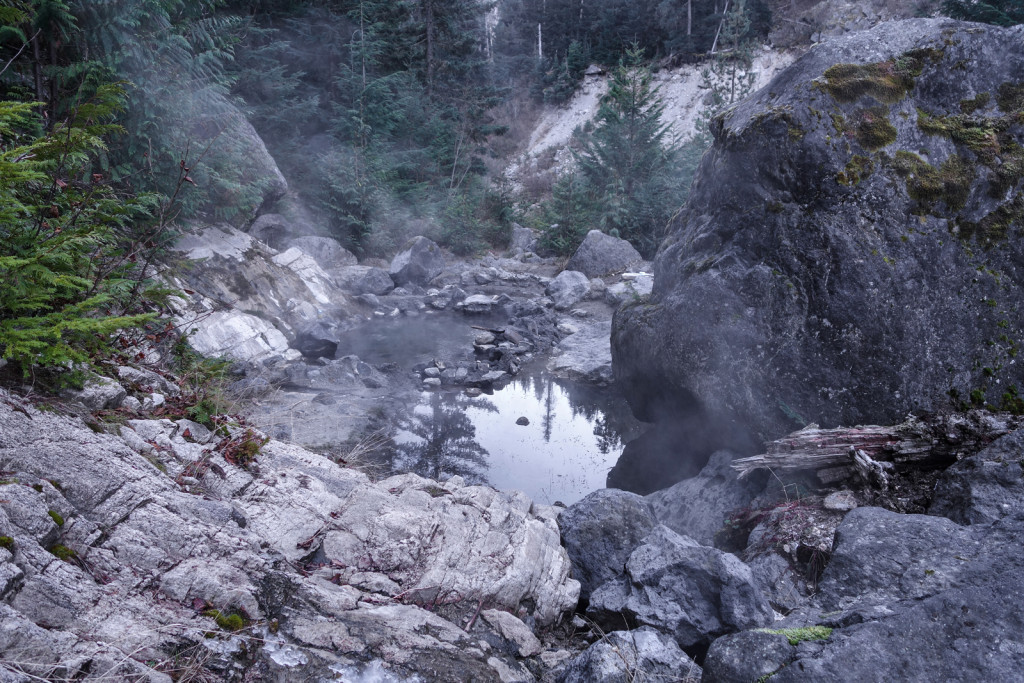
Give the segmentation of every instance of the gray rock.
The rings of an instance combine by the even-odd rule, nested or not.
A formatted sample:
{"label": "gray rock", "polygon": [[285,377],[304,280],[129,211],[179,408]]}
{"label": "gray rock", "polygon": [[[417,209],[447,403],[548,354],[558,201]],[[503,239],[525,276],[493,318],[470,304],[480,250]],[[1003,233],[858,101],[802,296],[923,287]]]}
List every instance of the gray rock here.
{"label": "gray rock", "polygon": [[536,251],[537,241],[537,236],[535,232],[516,223],[512,223],[512,234],[509,247],[510,252],[521,254]]}
{"label": "gray rock", "polygon": [[330,272],[343,267],[356,265],[358,261],[357,257],[341,245],[337,240],[328,237],[314,236],[304,236],[291,239],[287,243],[288,248],[294,247],[298,248],[310,256],[325,270]]}
{"label": "gray rock", "polygon": [[528,626],[515,616],[507,612],[499,610],[484,610],[480,614],[495,630],[500,636],[516,644],[519,657],[531,657],[540,653],[542,648],[541,643]]}
{"label": "gray rock", "polygon": [[223,224],[181,236],[174,248],[187,261],[202,261],[202,267],[184,265],[172,283],[182,289],[197,291],[189,300],[172,299],[176,315],[186,331],[190,332],[190,345],[205,355],[224,356],[243,361],[262,361],[275,356],[293,360],[299,357],[299,352],[289,347],[289,340],[326,324],[335,325],[353,315],[354,307],[347,294],[312,258],[296,247],[276,254],[249,235]]}
{"label": "gray rock", "polygon": [[956,463],[945,471],[936,483],[933,500],[929,508],[929,514],[944,516],[960,524],[977,524],[993,522],[1006,516],[1024,511],[1024,430],[1018,430],[999,439],[979,453]]}
{"label": "gray rock", "polygon": [[580,323],[575,326],[575,332],[559,342],[559,353],[548,362],[548,369],[554,374],[574,381],[604,386],[610,384],[613,379],[611,353],[609,339],[611,324],[609,320],[591,323]]}
{"label": "gray rock", "polygon": [[682,648],[709,644],[716,638],[727,633],[764,626],[773,623],[774,612],[756,584],[749,568],[733,555],[704,546],[663,526],[658,526],[630,556],[625,566],[625,575],[604,584],[594,591],[587,611],[598,623],[609,627],[622,621],[651,626],[674,637]]}
{"label": "gray rock", "polygon": [[[196,612],[208,603],[221,610],[243,610],[258,623],[276,618],[281,629],[247,652],[250,665],[281,673],[281,679],[324,680],[338,676],[338,661],[379,659],[390,668],[429,679],[494,678],[489,658],[459,626],[417,605],[463,602],[469,610],[481,602],[547,628],[573,609],[579,593],[551,511],[518,494],[465,485],[457,476],[442,484],[407,474],[376,483],[317,454],[229,426],[233,439],[255,439],[262,443],[249,469],[226,459],[215,443],[199,443],[183,435],[195,427],[186,421],[131,420],[121,429],[145,455],[130,448],[126,440],[88,430],[80,421],[37,410],[0,389],[0,471],[18,472],[19,481],[54,480],[60,487],[41,483],[42,493],[21,483],[0,486],[0,535],[14,536],[14,554],[0,547],[0,662],[17,661],[45,678],[59,665],[60,677],[167,681],[132,658],[161,663],[197,646],[206,666],[235,667],[241,637],[222,633],[211,618]],[[76,552],[80,561],[65,563],[46,550],[58,541]],[[328,563],[322,571],[300,571],[307,558]],[[61,511],[65,524],[58,529],[48,510]],[[528,652],[535,648],[523,632],[516,632]]]}
{"label": "gray rock", "polygon": [[761,681],[778,671],[794,659],[795,649],[784,635],[753,631],[749,631],[724,636],[714,641],[708,651],[704,662],[702,683],[728,683]]}
{"label": "gray rock", "polygon": [[[803,609],[782,624],[791,627],[821,624],[835,629],[827,640],[801,643],[771,681],[819,681],[884,680],[897,670],[903,680],[926,681],[953,678],[960,680],[1014,680],[1024,664],[1024,642],[1017,599],[1024,594],[1024,559],[1018,549],[1024,538],[1024,515],[1014,513],[993,523],[961,527],[944,518],[916,515],[903,515],[876,508],[861,507],[849,512],[836,535],[833,559],[822,577],[820,603],[816,609]],[[752,663],[763,660],[777,665],[780,649],[767,650],[748,640],[745,657]]]}
{"label": "gray rock", "polygon": [[141,368],[120,365],[117,369],[119,379],[124,383],[132,384],[141,389],[147,387],[152,391],[157,391],[168,396],[176,396],[180,395],[180,389],[177,385],[155,372]]}
{"label": "gray rock", "polygon": [[716,533],[720,531],[729,513],[747,506],[764,489],[763,478],[751,477],[740,480],[730,465],[736,455],[724,449],[713,454],[707,464],[696,477],[686,479],[670,487],[648,495],[647,499],[658,522],[670,528],[677,533],[691,537],[703,545],[713,545]]}
{"label": "gray rock", "polygon": [[836,511],[845,512],[856,508],[859,504],[855,494],[852,491],[844,490],[833,492],[826,496],[823,502],[824,509]]}
{"label": "gray rock", "polygon": [[649,627],[642,627],[631,631],[615,631],[606,635],[570,662],[565,670],[557,679],[559,683],[631,683],[635,681],[678,681],[682,683],[695,683],[701,680],[702,668],[686,655],[672,639]]}
{"label": "gray rock", "polygon": [[[703,159],[685,208],[674,221],[655,261],[655,288],[648,302],[625,306],[616,313],[612,342],[615,376],[638,415],[651,420],[695,399],[709,420],[751,431],[756,438],[771,439],[792,431],[798,423],[793,414],[822,426],[897,423],[910,411],[948,406],[950,388],[966,399],[972,390],[986,387],[988,401],[998,404],[1006,385],[1024,386],[1024,363],[1005,363],[999,335],[1015,340],[1024,337],[1024,310],[1016,305],[1024,243],[1004,235],[1000,216],[1017,215],[1024,193],[1016,170],[1004,191],[999,177],[1009,172],[1004,160],[985,160],[949,135],[922,131],[929,124],[917,112],[937,117],[962,115],[961,102],[988,102],[973,115],[990,124],[1018,114],[1019,102],[1006,111],[999,108],[1000,91],[1019,81],[1024,49],[1020,26],[1005,29],[939,19],[884,23],[813,47],[770,84],[728,111],[713,127],[715,143]],[[841,71],[825,71],[840,63],[903,65],[910,89],[885,95],[883,104],[862,90],[846,91]],[[957,176],[958,191],[934,200],[924,195],[920,173],[933,173],[956,154],[969,167]],[[869,134],[881,129],[883,146],[876,148]],[[920,216],[911,231],[907,215]]]}
{"label": "gray rock", "polygon": [[545,290],[546,295],[552,298],[556,309],[561,310],[570,309],[586,297],[590,288],[589,278],[581,272],[568,270],[564,270],[548,283]]}
{"label": "gray rock", "polygon": [[351,265],[334,269],[330,272],[339,286],[355,295],[364,295],[385,296],[395,289],[395,285],[389,274],[383,269],[370,266]]}
{"label": "gray rock", "polygon": [[604,293],[604,299],[610,306],[618,306],[627,301],[634,303],[644,301],[649,297],[653,289],[654,280],[652,275],[647,273],[639,273],[636,277],[616,283],[607,287]]}
{"label": "gray rock", "polygon": [[286,249],[286,245],[296,239],[292,236],[293,231],[290,220],[279,214],[268,213],[260,216],[253,221],[247,232],[254,238],[276,250]]}
{"label": "gray rock", "polygon": [[469,314],[487,314],[492,313],[498,303],[499,297],[482,294],[475,294],[467,297],[462,301],[455,305],[456,310]]}
{"label": "gray rock", "polygon": [[440,274],[444,267],[444,256],[439,246],[428,238],[421,236],[417,236],[408,241],[393,259],[390,265],[390,275],[395,284],[400,287],[409,284],[424,286]]}
{"label": "gray rock", "polygon": [[114,409],[118,408],[127,395],[127,391],[116,381],[109,378],[96,376],[89,379],[81,390],[67,389],[61,392],[62,397],[70,401],[76,401],[82,404],[91,411]]}
{"label": "gray rock", "polygon": [[572,256],[566,266],[566,270],[580,271],[590,278],[599,277],[625,270],[643,261],[641,254],[627,241],[604,233],[599,230],[591,230]]}
{"label": "gray rock", "polygon": [[581,584],[581,599],[587,600],[593,590],[608,581],[623,575],[627,559],[650,533],[656,523],[649,504],[639,495],[613,489],[596,490],[560,513],[558,520],[563,544],[572,563],[573,575]]}

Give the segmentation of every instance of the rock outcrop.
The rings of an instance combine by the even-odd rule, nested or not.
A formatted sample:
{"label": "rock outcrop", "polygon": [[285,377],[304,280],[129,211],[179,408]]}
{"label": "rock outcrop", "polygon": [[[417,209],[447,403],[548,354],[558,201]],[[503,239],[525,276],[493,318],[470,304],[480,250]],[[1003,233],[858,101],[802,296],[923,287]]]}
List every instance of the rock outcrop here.
{"label": "rock outcrop", "polygon": [[226,225],[218,225],[182,236],[174,248],[185,260],[186,264],[172,284],[190,293],[187,300],[178,300],[176,312],[187,330],[192,332],[189,342],[200,353],[212,356],[226,356],[237,360],[254,361],[277,357],[293,360],[300,354],[288,345],[302,338],[305,343],[330,339],[352,314],[354,305],[348,296],[310,255],[295,246],[280,253],[250,235]]}
{"label": "rock outcrop", "polygon": [[[239,681],[247,672],[262,678],[319,680],[378,659],[403,678],[417,672],[428,680],[497,679],[501,671],[521,671],[517,658],[537,655],[543,648],[523,619],[538,627],[551,626],[575,606],[580,584],[569,578],[569,560],[560,545],[554,508],[533,505],[527,497],[464,484],[457,478],[441,483],[406,474],[376,483],[321,456],[239,427],[213,432],[189,420],[130,420],[120,427],[120,437],[88,429],[80,420],[43,412],[2,391],[0,403],[0,679],[18,670],[40,677],[75,678],[102,675],[110,679],[168,681],[176,665],[194,667],[199,676]],[[488,606],[484,619],[468,618]]]}
{"label": "rock outcrop", "polygon": [[1024,313],[1017,304],[1024,247],[1018,236],[1024,211],[1024,78],[1024,27],[1007,29],[932,19],[889,23],[815,47],[756,94],[732,108],[713,123],[714,145],[704,158],[688,202],[655,260],[655,286],[649,300],[621,307],[611,334],[615,374],[638,415],[646,420],[697,410],[725,430],[749,430],[758,439],[773,438],[811,421],[823,426],[896,423],[912,409],[934,409],[955,400],[996,403],[1017,400],[1013,386],[1024,386],[1024,365],[1011,362],[1024,335]]}

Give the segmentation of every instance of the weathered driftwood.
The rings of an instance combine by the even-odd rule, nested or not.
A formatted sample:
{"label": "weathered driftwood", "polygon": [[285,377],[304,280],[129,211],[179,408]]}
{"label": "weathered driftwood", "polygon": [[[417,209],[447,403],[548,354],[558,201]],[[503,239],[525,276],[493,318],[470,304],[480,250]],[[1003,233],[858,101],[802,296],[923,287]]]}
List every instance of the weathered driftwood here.
{"label": "weathered driftwood", "polygon": [[767,453],[735,460],[731,466],[743,477],[758,469],[766,468],[778,474],[798,472],[815,473],[823,483],[838,481],[859,471],[865,479],[884,489],[891,473],[915,468],[922,469],[945,467],[959,459],[976,453],[994,440],[1024,424],[1024,419],[1005,413],[971,412],[908,418],[904,423],[893,426],[860,426],[848,428],[821,429],[815,424],[768,444]]}

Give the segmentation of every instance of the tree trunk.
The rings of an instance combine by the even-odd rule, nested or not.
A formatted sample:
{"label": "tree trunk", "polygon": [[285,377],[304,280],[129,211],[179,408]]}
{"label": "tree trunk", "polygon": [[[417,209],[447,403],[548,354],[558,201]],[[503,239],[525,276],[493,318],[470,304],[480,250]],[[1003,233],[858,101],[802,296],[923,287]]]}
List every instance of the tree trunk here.
{"label": "tree trunk", "polygon": [[432,97],[434,81],[434,69],[435,31],[434,0],[425,0],[426,60],[427,97]]}
{"label": "tree trunk", "polygon": [[894,426],[861,426],[849,428],[821,429],[812,425],[768,444],[766,453],[734,461],[732,466],[743,477],[758,469],[767,468],[776,474],[800,472],[814,473],[824,485],[845,479],[872,462],[885,464],[883,469],[899,472],[915,469],[940,469],[976,453],[996,439],[1024,425],[1024,418],[1003,413],[995,414],[972,410],[967,414],[933,415],[922,418],[911,417],[904,423]]}

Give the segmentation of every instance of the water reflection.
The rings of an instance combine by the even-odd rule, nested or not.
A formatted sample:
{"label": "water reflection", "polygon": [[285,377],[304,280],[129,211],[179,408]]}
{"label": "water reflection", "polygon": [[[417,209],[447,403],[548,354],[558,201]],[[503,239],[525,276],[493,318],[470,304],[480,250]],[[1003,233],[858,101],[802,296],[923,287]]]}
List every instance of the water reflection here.
{"label": "water reflection", "polygon": [[487,482],[499,489],[521,489],[537,502],[570,504],[604,485],[607,473],[621,454],[624,442],[635,436],[639,428],[623,399],[600,389],[564,382],[542,373],[522,376],[489,397],[472,399],[460,393],[423,393],[421,403],[403,420],[395,437],[396,451],[393,466],[398,471],[410,471],[435,479],[458,474],[475,483]]}
{"label": "water reflection", "polygon": [[463,477],[467,482],[478,484],[487,483],[488,453],[476,439],[476,428],[466,411],[497,412],[497,408],[487,399],[469,397],[464,394],[436,393],[425,394],[426,399],[398,424],[400,431],[396,438],[396,450],[392,466],[397,471],[412,472],[424,477],[441,480],[457,475]]}

